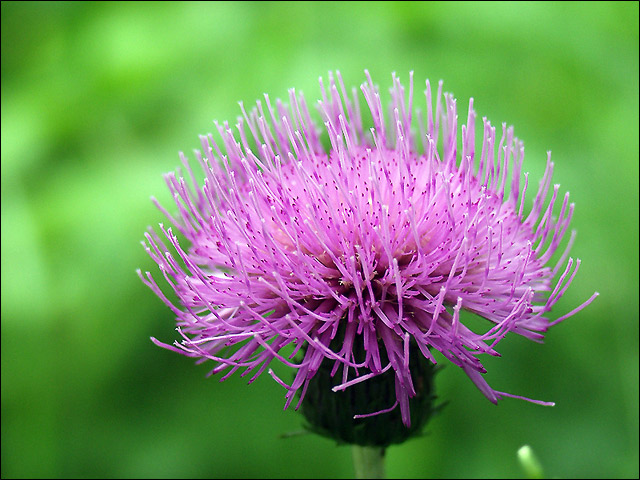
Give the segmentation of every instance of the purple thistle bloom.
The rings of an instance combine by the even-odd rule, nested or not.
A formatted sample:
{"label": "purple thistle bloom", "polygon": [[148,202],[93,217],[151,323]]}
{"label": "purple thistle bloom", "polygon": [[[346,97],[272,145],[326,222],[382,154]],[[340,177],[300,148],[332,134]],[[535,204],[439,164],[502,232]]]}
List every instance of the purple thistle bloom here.
{"label": "purple thistle bloom", "polygon": [[[235,134],[228,124],[216,125],[223,143],[216,143],[212,135],[201,136],[203,152],[195,154],[206,176],[201,188],[182,153],[188,179],[170,172],[165,177],[180,213],[175,218],[153,200],[191,245],[186,251],[171,228],[160,227],[162,234],[148,233],[143,244],[180,300],[176,306],[167,298],[149,272],[139,277],[175,312],[182,341],[170,346],[152,338],[155,344],[191,357],[215,361],[211,375],[227,370],[222,380],[240,369],[254,380],[276,359],[297,371],[290,385],[269,369],[269,374],[287,390],[285,409],[300,391],[299,407],[308,385],[323,362],[333,362],[333,375],[342,367],[342,382],[334,388],[335,392],[393,369],[397,402],[380,412],[362,412],[362,417],[400,407],[404,425],[410,425],[409,398],[416,396],[409,366],[410,343],[434,364],[433,348],[463,370],[490,401],[513,395],[493,390],[481,376],[486,372],[479,357],[484,354],[499,356],[495,346],[509,331],[540,342],[547,329],[581,310],[597,296],[597,292],[579,307],[553,321],[546,316],[570,285],[581,262],[567,257],[575,236],[573,232],[556,264],[547,265],[565,237],[574,209],[567,193],[558,200],[559,185],[551,186],[553,164],[549,158],[531,210],[525,213],[524,201],[529,175],[520,176],[525,147],[504,124],[497,145],[496,128],[483,118],[481,151],[476,151],[474,100],[470,100],[466,126],[462,125],[461,154],[458,160],[456,100],[438,88],[434,113],[430,83],[426,81],[426,124],[418,117],[419,136],[413,124],[413,74],[408,94],[394,74],[389,115],[385,121],[379,92],[366,71],[367,82],[360,86],[373,119],[373,128],[364,132],[356,88],[349,99],[340,75],[330,75],[328,89],[320,79],[322,99],[319,103],[326,133],[313,122],[302,95],[289,91],[289,106],[268,100],[247,114],[243,106]],[[487,332],[475,333],[460,322],[462,308],[492,322]],[[355,344],[367,354],[359,363],[353,354]],[[329,348],[340,327],[340,349]],[[321,135],[329,134],[330,152],[322,146]],[[358,372],[355,379],[347,380],[349,372]]]}

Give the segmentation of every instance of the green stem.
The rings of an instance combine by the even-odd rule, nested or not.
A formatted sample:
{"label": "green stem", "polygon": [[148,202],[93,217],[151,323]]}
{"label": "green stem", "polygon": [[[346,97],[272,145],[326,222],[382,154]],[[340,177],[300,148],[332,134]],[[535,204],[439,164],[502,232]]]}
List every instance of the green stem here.
{"label": "green stem", "polygon": [[385,479],[384,462],[384,457],[385,449],[380,447],[365,447],[367,446],[352,445],[352,451],[355,473],[355,477],[358,479]]}

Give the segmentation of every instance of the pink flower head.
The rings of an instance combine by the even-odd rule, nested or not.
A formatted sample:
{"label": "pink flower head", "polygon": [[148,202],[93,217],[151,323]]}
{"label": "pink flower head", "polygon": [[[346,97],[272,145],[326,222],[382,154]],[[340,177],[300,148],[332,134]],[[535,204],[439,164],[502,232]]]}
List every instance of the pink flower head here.
{"label": "pink flower head", "polygon": [[[211,135],[201,136],[203,152],[195,155],[206,177],[201,187],[183,155],[187,178],[171,173],[165,177],[178,209],[175,217],[155,202],[190,245],[185,249],[171,227],[147,234],[143,244],[178,297],[176,306],[167,298],[149,272],[139,277],[174,311],[182,341],[169,346],[153,338],[154,343],[182,354],[215,362],[212,374],[224,372],[223,380],[238,370],[257,378],[275,358],[296,371],[290,385],[268,370],[275,380],[286,389],[286,409],[299,391],[298,407],[309,383],[323,362],[333,363],[333,374],[343,376],[334,388],[336,392],[391,370],[395,373],[396,403],[388,407],[400,407],[404,424],[410,425],[409,398],[416,395],[409,367],[410,343],[435,364],[434,349],[461,368],[492,403],[509,394],[493,390],[483,378],[482,354],[497,356],[496,346],[509,331],[540,342],[547,329],[587,306],[597,294],[572,311],[552,321],[547,315],[577,274],[581,260],[567,259],[574,237],[573,232],[556,264],[548,264],[565,237],[574,209],[568,194],[559,197],[559,185],[550,186],[553,168],[550,156],[531,209],[524,208],[528,174],[520,184],[524,146],[504,123],[497,143],[496,128],[483,118],[480,148],[476,149],[476,116],[470,99],[466,125],[462,125],[459,154],[456,100],[439,85],[433,110],[431,85],[426,81],[426,119],[413,114],[413,75],[407,92],[394,74],[390,108],[385,118],[379,92],[366,71],[367,82],[360,87],[373,120],[373,128],[365,131],[355,88],[350,99],[339,74],[329,76],[328,89],[320,78],[322,100],[318,103],[325,129],[315,125],[302,95],[290,90],[288,106],[267,96],[248,114],[243,107],[234,132],[227,123],[217,126],[221,143]],[[476,333],[462,323],[460,313],[463,308],[488,320],[488,331]],[[366,352],[364,360],[354,358],[355,346]]]}

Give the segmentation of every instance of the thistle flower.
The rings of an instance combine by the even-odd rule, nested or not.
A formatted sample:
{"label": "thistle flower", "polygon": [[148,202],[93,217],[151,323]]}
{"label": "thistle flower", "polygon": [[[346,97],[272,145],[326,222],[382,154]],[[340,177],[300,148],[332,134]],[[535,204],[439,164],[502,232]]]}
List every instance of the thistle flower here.
{"label": "thistle flower", "polygon": [[[202,188],[184,156],[180,156],[189,176],[171,173],[165,177],[178,209],[176,218],[154,200],[174,226],[146,234],[145,247],[176,294],[179,303],[170,302],[149,272],[139,277],[174,311],[182,341],[169,345],[152,338],[155,344],[182,354],[216,363],[210,374],[224,373],[223,380],[239,370],[254,381],[275,359],[295,370],[290,384],[269,369],[268,373],[286,389],[286,409],[298,394],[297,407],[303,402],[308,386],[323,364],[336,379],[333,391],[341,391],[389,372],[394,378],[395,400],[385,408],[359,414],[361,418],[399,408],[404,425],[411,425],[409,401],[418,391],[411,371],[410,350],[435,363],[434,349],[461,368],[492,403],[509,394],[492,389],[483,378],[482,355],[498,356],[497,345],[509,331],[540,342],[547,329],[583,309],[597,294],[572,311],[552,321],[547,315],[575,278],[581,260],[567,259],[575,234],[571,235],[555,265],[549,263],[565,237],[575,207],[567,194],[559,198],[559,185],[551,186],[553,164],[549,158],[531,209],[525,209],[528,174],[521,179],[524,145],[504,123],[497,143],[496,128],[483,118],[480,149],[476,150],[476,119],[471,98],[458,152],[456,100],[438,85],[434,112],[430,82],[426,82],[426,122],[413,114],[413,74],[408,95],[394,73],[389,113],[385,117],[379,92],[366,71],[367,82],[361,86],[374,127],[365,131],[355,88],[350,99],[339,74],[329,76],[328,88],[320,78],[322,101],[318,102],[325,129],[314,124],[302,94],[289,91],[289,106],[268,99],[247,113],[242,105],[235,133],[227,123],[216,125],[222,142],[210,135],[200,137],[203,151],[195,154],[205,176]],[[460,316],[463,309],[487,319],[489,328],[479,334],[464,325]],[[187,239],[188,249],[180,243],[173,227]]]}

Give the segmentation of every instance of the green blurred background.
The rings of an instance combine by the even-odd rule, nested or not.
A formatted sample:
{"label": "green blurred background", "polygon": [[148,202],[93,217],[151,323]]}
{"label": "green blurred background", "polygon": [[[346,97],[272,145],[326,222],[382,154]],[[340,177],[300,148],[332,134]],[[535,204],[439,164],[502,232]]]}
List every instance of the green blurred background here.
{"label": "green blurred background", "polygon": [[601,295],[588,309],[550,331],[543,346],[515,337],[501,343],[502,359],[487,359],[488,381],[496,389],[557,402],[554,409],[506,398],[497,407],[488,402],[459,369],[451,366],[439,374],[437,389],[450,404],[428,426],[424,436],[388,450],[388,476],[413,477],[523,477],[515,455],[520,446],[530,443],[550,477],[638,477],[638,3],[402,3],[369,2],[355,3],[34,3],[2,2],[1,316],[2,320],[2,477],[292,477],[348,477],[353,474],[349,449],[309,434],[282,439],[280,435],[300,430],[301,418],[292,410],[283,412],[284,391],[266,374],[249,387],[238,375],[223,383],[205,378],[208,368],[151,344],[150,335],[169,342],[176,336],[172,314],[138,279],[134,269],[156,270],[139,243],[147,227],[164,220],[148,198],[153,195],[169,205],[162,174],[179,166],[178,152],[200,147],[197,135],[214,130],[212,119],[233,121],[240,112],[237,101],[250,105],[264,93],[283,98],[291,86],[301,90],[312,104],[319,96],[317,77],[339,68],[347,85],[360,85],[366,67],[385,93],[395,70],[405,82],[413,69],[419,99],[426,79],[445,81],[445,90],[455,94],[463,112],[471,95],[479,116],[511,124],[526,146],[525,169],[536,186],[550,149],[556,164],[554,180],[570,191],[577,208],[572,225],[579,233],[572,254],[584,260],[579,274],[555,310],[558,317],[598,290]]}

